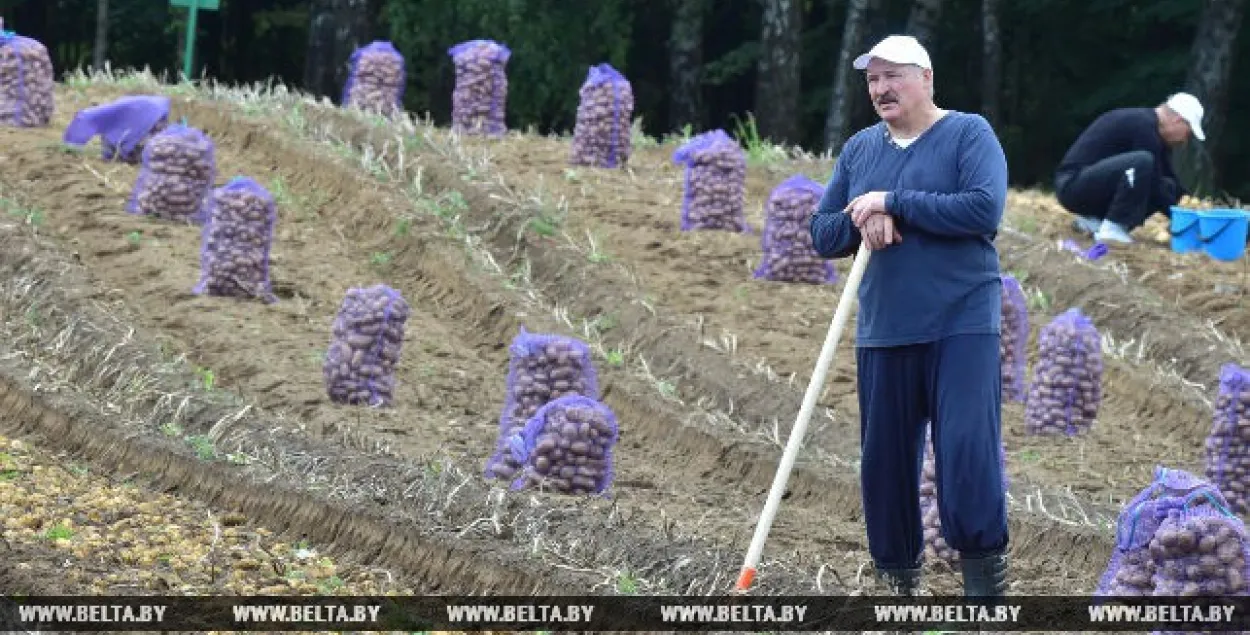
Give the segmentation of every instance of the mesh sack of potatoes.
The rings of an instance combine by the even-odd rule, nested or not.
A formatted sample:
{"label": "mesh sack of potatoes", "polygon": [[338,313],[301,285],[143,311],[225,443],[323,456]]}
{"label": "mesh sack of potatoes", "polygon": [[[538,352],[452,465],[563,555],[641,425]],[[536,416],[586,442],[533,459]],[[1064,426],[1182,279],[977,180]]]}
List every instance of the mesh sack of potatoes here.
{"label": "mesh sack of potatoes", "polygon": [[1205,442],[1205,474],[1229,499],[1231,509],[1237,513],[1250,513],[1250,411],[1250,373],[1236,364],[1222,365],[1219,377],[1219,387],[1212,415],[1212,428]]}
{"label": "mesh sack of potatoes", "polygon": [[1065,434],[1071,436],[1087,433],[1096,418],[1102,398],[1101,384],[1103,365],[1100,336],[1092,322],[1076,308],[1063,312],[1043,328],[1039,335],[1038,351],[1039,355],[1033,378],[1028,389],[1025,407],[1025,428],[1029,434]]}
{"label": "mesh sack of potatoes", "polygon": [[385,115],[391,115],[402,110],[402,102],[406,84],[406,69],[404,57],[389,41],[376,41],[354,51],[350,59],[350,70],[344,88],[342,100],[343,106]]}
{"label": "mesh sack of potatoes", "polygon": [[375,285],[367,288],[351,288],[345,295],[332,326],[332,338],[325,357],[323,375],[328,396],[332,403],[378,407],[389,407],[393,404],[396,368],[400,358],[410,306],[398,291],[385,285]]}
{"label": "mesh sack of potatoes", "polygon": [[48,125],[55,111],[54,96],[55,78],[53,65],[46,47],[40,41],[8,31],[0,31],[0,121],[15,127],[40,127]]}
{"label": "mesh sack of potatoes", "polygon": [[754,273],[754,278],[780,282],[815,284],[826,284],[835,282],[837,278],[836,269],[831,261],[821,258],[814,248],[809,227],[811,217],[821,198],[824,187],[804,175],[795,175],[778,185],[770,194],[765,207],[766,217],[761,240],[761,260]]}
{"label": "mesh sack of potatoes", "polygon": [[673,156],[674,163],[684,165],[684,191],[681,216],[681,230],[724,230],[738,232],[749,232],[745,214],[746,155],[735,140],[722,130],[717,129],[695,136],[676,150]]}
{"label": "mesh sack of potatoes", "polygon": [[485,474],[488,478],[515,479],[523,465],[512,448],[514,438],[522,432],[529,421],[542,406],[563,396],[580,395],[596,400],[600,398],[597,372],[594,367],[590,348],[583,342],[574,338],[551,334],[531,334],[523,328],[509,346],[510,360],[507,378],[505,403],[500,417],[498,438],[495,453],[487,462]]}
{"label": "mesh sack of potatoes", "polygon": [[634,98],[630,81],[608,63],[590,67],[587,78],[579,91],[580,102],[576,115],[570,160],[570,164],[609,168],[626,165],[631,154],[632,146],[630,125],[634,106]]}
{"label": "mesh sack of potatoes", "polygon": [[132,95],[122,97],[111,102],[86,108],[77,112],[63,134],[62,141],[67,145],[81,147],[97,136],[101,137],[101,158],[106,161],[115,160],[131,164],[139,164],[146,144],[151,138],[167,128],[171,102],[168,97],[156,95]]}
{"label": "mesh sack of potatoes", "polygon": [[274,302],[269,272],[270,252],[276,219],[276,207],[272,195],[255,180],[245,177],[234,177],[229,183],[212,191],[207,206],[208,213],[202,234],[201,267],[200,278],[192,293],[204,295],[258,299],[268,302]]}
{"label": "mesh sack of potatoes", "polygon": [[1225,596],[1250,595],[1247,588],[1246,530],[1242,521],[1217,501],[1206,497],[1190,497],[1182,507],[1170,509],[1151,540],[1148,548],[1155,566],[1152,582],[1155,596]]}
{"label": "mesh sack of potatoes", "polygon": [[[938,503],[936,477],[936,466],[932,436],[932,424],[928,421],[926,429],[925,451],[920,480],[920,505],[924,530],[925,552],[927,558],[937,558],[953,565],[959,561],[959,554],[946,543],[942,530],[940,507]],[[1009,488],[1010,482],[1007,472],[1005,447],[1000,445],[1000,465],[1002,469],[1002,485],[1004,492]]]}
{"label": "mesh sack of potatoes", "polygon": [[524,466],[512,485],[513,490],[533,488],[573,495],[603,494],[613,481],[612,452],[619,436],[618,422],[613,412],[605,405],[594,399],[580,395],[564,395],[542,406],[509,444],[513,459]]}
{"label": "mesh sack of potatoes", "polygon": [[451,47],[448,52],[452,58],[455,71],[455,84],[452,97],[452,129],[460,133],[498,136],[506,132],[506,103],[508,88],[506,65],[512,53],[506,46],[490,40],[471,40]]}
{"label": "mesh sack of potatoes", "polygon": [[200,130],[181,124],[177,124],[167,128],[151,138],[144,147],[141,167],[126,206],[126,212],[174,221],[201,224],[206,220],[207,211],[205,205],[216,177],[215,146],[212,140]]}
{"label": "mesh sack of potatoes", "polygon": [[1149,548],[1156,531],[1171,510],[1183,508],[1189,500],[1225,503],[1221,493],[1212,483],[1186,471],[1156,466],[1152,481],[1124,506],[1117,519],[1115,544],[1112,554],[1095,590],[1096,596],[1115,597],[1148,596],[1154,594],[1153,578],[1156,568]]}
{"label": "mesh sack of potatoes", "polygon": [[1009,274],[1001,274],[1002,288],[1001,330],[1000,349],[1002,374],[1003,398],[1010,401],[1024,401],[1026,396],[1027,349],[1030,327],[1026,299],[1020,283],[1015,277]]}

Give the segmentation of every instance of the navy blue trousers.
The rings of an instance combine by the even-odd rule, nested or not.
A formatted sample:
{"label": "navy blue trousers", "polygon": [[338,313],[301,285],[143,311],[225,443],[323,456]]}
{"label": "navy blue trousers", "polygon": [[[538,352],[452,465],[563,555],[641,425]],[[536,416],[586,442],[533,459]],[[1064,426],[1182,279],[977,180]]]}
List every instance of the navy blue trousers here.
{"label": "navy blue trousers", "polygon": [[1001,374],[998,335],[960,335],[925,344],[857,350],[858,395],[861,412],[861,488],[870,554],[878,568],[895,569],[919,566],[923,555],[923,528],[919,497],[919,483],[923,460],[926,421],[932,421],[938,503],[944,537],[948,545],[964,557],[973,558],[1005,550],[1009,538],[1000,451],[1001,445]]}

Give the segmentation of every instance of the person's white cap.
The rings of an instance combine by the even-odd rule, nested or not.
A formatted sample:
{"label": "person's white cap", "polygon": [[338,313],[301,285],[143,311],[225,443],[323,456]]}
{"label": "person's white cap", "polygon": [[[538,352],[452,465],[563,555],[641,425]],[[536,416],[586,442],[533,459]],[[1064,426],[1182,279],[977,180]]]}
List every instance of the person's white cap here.
{"label": "person's white cap", "polygon": [[907,64],[916,65],[925,69],[932,69],[931,60],[926,50],[915,37],[902,35],[892,35],[887,37],[874,46],[870,51],[857,57],[852,64],[856,70],[865,70],[873,57],[897,64]]}
{"label": "person's white cap", "polygon": [[1168,98],[1166,105],[1188,123],[1195,137],[1200,140],[1205,140],[1205,133],[1201,124],[1204,113],[1204,108],[1197,98],[1190,94],[1181,92],[1175,94]]}

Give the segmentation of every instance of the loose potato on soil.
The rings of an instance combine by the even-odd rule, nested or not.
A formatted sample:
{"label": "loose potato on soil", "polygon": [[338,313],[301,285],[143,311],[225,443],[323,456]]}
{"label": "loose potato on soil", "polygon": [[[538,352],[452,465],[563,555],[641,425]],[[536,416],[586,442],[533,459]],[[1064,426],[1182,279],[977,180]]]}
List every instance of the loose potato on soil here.
{"label": "loose potato on soil", "polygon": [[1026,401],[1025,423],[1028,434],[1058,434],[1075,435],[1087,432],[1097,416],[1102,396],[1101,386],[1103,367],[1100,336],[1092,322],[1075,307],[1058,316],[1041,331],[1039,338],[1039,359]]}
{"label": "loose potato on soil", "polygon": [[250,178],[236,176],[228,184],[213,191],[209,200],[208,217],[204,227],[201,257],[201,277],[193,292],[199,294],[245,298],[258,298],[268,302],[277,301],[272,291],[269,275],[269,257],[276,218],[274,199],[265,188]]}
{"label": "loose potato on soil", "polygon": [[505,67],[512,53],[506,46],[490,40],[471,40],[457,45],[448,49],[455,68],[455,87],[453,91],[452,128],[457,132],[469,134],[500,135],[506,132],[506,103],[508,88],[508,80]]}
{"label": "loose potato on soil", "polygon": [[1227,496],[1233,513],[1250,513],[1250,412],[1250,373],[1236,364],[1226,364],[1221,368],[1219,388],[1212,414],[1212,428],[1205,442],[1205,475]]}
{"label": "loose potato on soil", "polygon": [[724,131],[718,129],[698,135],[676,150],[673,156],[674,163],[685,165],[685,185],[681,221],[681,230],[721,230],[737,232],[749,231],[745,216],[745,201],[746,157],[740,146]]}
{"label": "loose potato on soil", "polygon": [[0,122],[15,127],[40,127],[48,125],[55,111],[54,97],[55,79],[54,68],[47,49],[42,43],[34,39],[6,32],[0,32]]}
{"label": "loose potato on soil", "polygon": [[512,489],[539,488],[566,494],[600,494],[609,487],[612,477],[612,452],[619,435],[618,422],[608,407],[593,399],[578,395],[566,395],[548,403],[538,410],[521,433],[521,443],[515,445],[521,452],[512,452],[512,459],[523,464],[522,472],[512,485]]}
{"label": "loose potato on soil", "polygon": [[810,231],[811,218],[823,193],[824,187],[803,175],[794,175],[773,190],[766,204],[766,218],[761,243],[762,259],[754,274],[754,278],[780,282],[811,284],[827,284],[836,281],[836,269],[831,261],[821,258],[813,246]]}
{"label": "loose potato on soil", "polygon": [[344,90],[342,105],[384,115],[391,115],[402,110],[402,98],[406,83],[405,59],[391,42],[376,41],[355,51],[350,60],[351,69]]}
{"label": "loose potato on soil", "polygon": [[207,219],[206,203],[216,176],[215,148],[211,139],[201,131],[184,125],[174,125],[154,136],[146,145],[143,152],[143,163],[127,204],[127,212],[173,221],[201,224]]}
{"label": "loose potato on soil", "polygon": [[1011,274],[1001,274],[1002,294],[1000,351],[1002,373],[1003,399],[1014,401],[1024,401],[1026,396],[1025,385],[1027,362],[1027,347],[1030,330],[1026,299],[1019,281]]}
{"label": "loose potato on soil", "polygon": [[383,284],[365,288],[353,288],[348,291],[332,324],[332,339],[326,355],[323,372],[327,392],[332,403],[389,407],[393,403],[396,370],[400,357],[410,307],[399,292]]}
{"label": "loose potato on soil", "polygon": [[499,435],[495,454],[487,461],[486,474],[487,478],[515,479],[524,463],[524,456],[517,457],[512,445],[541,407],[563,396],[580,395],[595,400],[599,399],[598,379],[589,347],[579,340],[558,335],[529,334],[523,328],[511,345],[506,399],[499,425]]}
{"label": "loose potato on soil", "polygon": [[627,163],[632,151],[632,144],[630,124],[634,105],[634,98],[630,82],[612,66],[606,63],[591,67],[587,78],[580,90],[580,102],[576,117],[570,160],[570,164],[609,168],[620,167]]}

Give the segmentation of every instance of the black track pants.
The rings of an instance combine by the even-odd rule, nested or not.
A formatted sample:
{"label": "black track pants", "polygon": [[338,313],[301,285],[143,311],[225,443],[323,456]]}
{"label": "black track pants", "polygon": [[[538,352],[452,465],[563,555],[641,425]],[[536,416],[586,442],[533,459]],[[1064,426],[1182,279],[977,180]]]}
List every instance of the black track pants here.
{"label": "black track pants", "polygon": [[1139,227],[1150,215],[1151,193],[1157,176],[1154,158],[1148,151],[1133,151],[1110,157],[1082,169],[1073,175],[1061,175],[1056,179],[1057,197],[1064,207],[1075,214],[1100,219],[1108,219],[1129,230]]}

